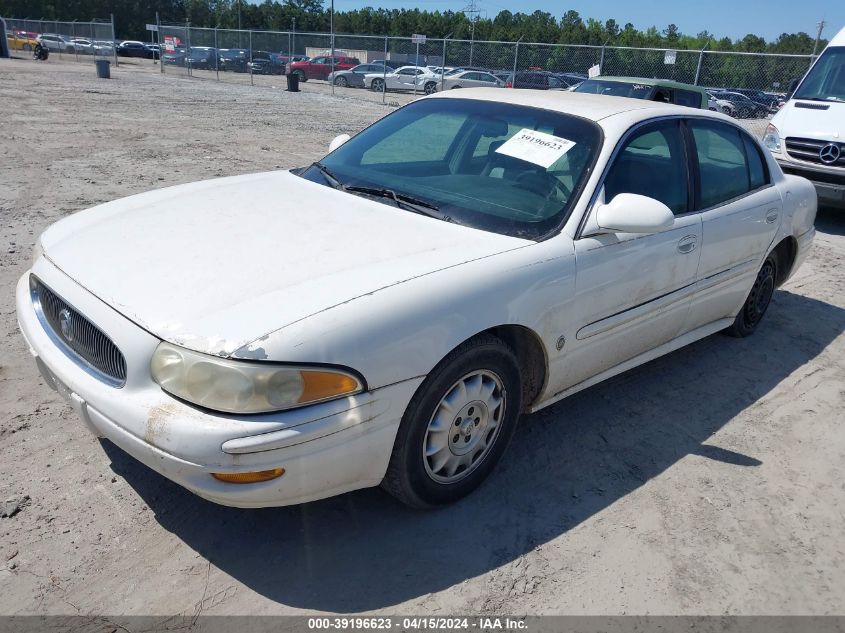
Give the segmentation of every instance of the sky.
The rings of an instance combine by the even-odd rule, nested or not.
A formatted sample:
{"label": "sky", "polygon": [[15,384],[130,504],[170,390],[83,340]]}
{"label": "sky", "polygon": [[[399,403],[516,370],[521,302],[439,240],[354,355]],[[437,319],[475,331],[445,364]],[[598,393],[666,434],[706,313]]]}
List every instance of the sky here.
{"label": "sky", "polygon": [[[682,33],[694,35],[705,30],[718,37],[727,36],[737,40],[750,32],[771,41],[782,33],[803,31],[815,36],[818,22],[823,18],[827,23],[822,36],[828,39],[845,26],[845,0],[716,0],[604,0],[600,2],[583,0],[529,0],[511,4],[506,0],[475,0],[481,15],[492,18],[503,9],[530,13],[537,9],[549,12],[559,18],[569,9],[577,10],[583,19],[594,18],[603,21],[613,17],[621,26],[628,22],[643,30],[653,25],[661,30],[671,23],[676,24]],[[371,6],[387,8],[412,8],[458,11],[468,6],[470,0],[335,0],[335,9],[341,11]]]}

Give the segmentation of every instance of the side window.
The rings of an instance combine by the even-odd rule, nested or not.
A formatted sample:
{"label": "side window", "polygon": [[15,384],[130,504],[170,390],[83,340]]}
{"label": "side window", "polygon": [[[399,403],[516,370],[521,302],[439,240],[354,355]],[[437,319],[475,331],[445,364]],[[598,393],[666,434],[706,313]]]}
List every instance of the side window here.
{"label": "side window", "polygon": [[767,167],[759,148],[747,135],[742,135],[749,168],[750,189],[753,190],[760,188],[770,183]]}
{"label": "side window", "polygon": [[717,206],[744,194],[750,190],[749,168],[745,156],[745,152],[739,131],[730,126],[715,122],[691,121],[690,126],[694,140],[700,178],[700,195],[699,208],[705,209]]}
{"label": "side window", "polygon": [[674,121],[653,126],[649,126],[631,137],[616,157],[605,179],[605,200],[609,201],[619,193],[632,193],[650,197],[665,203],[676,215],[688,211],[688,179],[684,147],[678,121]]}
{"label": "side window", "polygon": [[701,104],[701,96],[697,93],[685,90],[674,90],[675,102],[678,105],[696,108],[700,108]]}

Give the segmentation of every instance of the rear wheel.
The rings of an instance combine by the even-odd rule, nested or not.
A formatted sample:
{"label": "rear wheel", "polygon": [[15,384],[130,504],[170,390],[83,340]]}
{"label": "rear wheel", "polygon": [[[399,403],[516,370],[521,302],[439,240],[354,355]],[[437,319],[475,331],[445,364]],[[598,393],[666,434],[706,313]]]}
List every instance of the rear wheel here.
{"label": "rear wheel", "polygon": [[733,324],[723,332],[735,337],[745,337],[751,335],[757,328],[768,308],[776,285],[778,271],[776,254],[770,253],[764,262],[757,276],[750,292],[742,308],[736,317]]}
{"label": "rear wheel", "polygon": [[383,79],[377,78],[372,81],[371,88],[374,91],[379,92],[383,92],[385,87],[385,83]]}
{"label": "rear wheel", "polygon": [[426,83],[425,82],[424,89],[425,94],[432,94],[436,92],[437,90],[437,86],[436,82],[431,81]]}
{"label": "rear wheel", "polygon": [[417,391],[404,414],[395,442],[389,466],[382,485],[387,491],[409,506],[423,508],[447,504],[458,500],[476,489],[490,473],[503,454],[515,430],[522,406],[522,387],[515,353],[499,339],[491,335],[481,335],[465,343],[448,355],[429,375]]}

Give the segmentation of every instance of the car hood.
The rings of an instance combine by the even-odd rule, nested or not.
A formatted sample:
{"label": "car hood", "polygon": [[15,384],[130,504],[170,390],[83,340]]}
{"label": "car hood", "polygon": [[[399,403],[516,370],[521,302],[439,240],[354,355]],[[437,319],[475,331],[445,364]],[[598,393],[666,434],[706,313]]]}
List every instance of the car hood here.
{"label": "car hood", "polygon": [[792,136],[833,141],[845,142],[845,103],[795,100],[789,100],[771,121],[778,129],[781,137]]}
{"label": "car hood", "polygon": [[49,228],[41,238],[46,257],[72,279],[129,319],[161,339],[202,352],[225,356],[254,340],[318,312],[432,272],[534,243],[470,228],[415,214],[302,179],[288,172],[271,172],[192,183],[141,194],[95,207],[66,218]]}

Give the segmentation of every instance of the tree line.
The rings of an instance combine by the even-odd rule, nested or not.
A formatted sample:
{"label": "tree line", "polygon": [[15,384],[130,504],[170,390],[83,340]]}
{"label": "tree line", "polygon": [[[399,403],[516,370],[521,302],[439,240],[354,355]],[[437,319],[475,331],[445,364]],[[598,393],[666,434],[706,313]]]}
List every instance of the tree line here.
{"label": "tree line", "polygon": [[[622,25],[612,18],[603,22],[592,18],[583,19],[577,11],[569,10],[559,19],[550,13],[539,10],[529,14],[502,10],[494,17],[471,19],[462,12],[409,9],[366,8],[334,12],[335,33],[399,36],[405,37],[417,32],[435,38],[450,35],[456,39],[515,41],[522,37],[523,41],[556,44],[583,44],[686,49],[701,49],[706,45],[708,50],[727,51],[808,54],[814,50],[815,39],[805,32],[783,33],[771,41],[750,33],[736,40],[702,31],[694,35],[681,33],[676,25],[670,23],[663,29],[653,26],[642,30],[629,23]],[[330,13],[321,0],[265,0],[259,4],[238,0],[0,0],[0,15],[7,17],[67,21],[101,19],[114,15],[116,37],[130,39],[149,39],[144,27],[159,14],[161,22],[183,24],[187,21],[191,26],[288,31],[294,24],[297,31],[329,31]],[[822,39],[818,45],[819,52],[827,41]]]}

